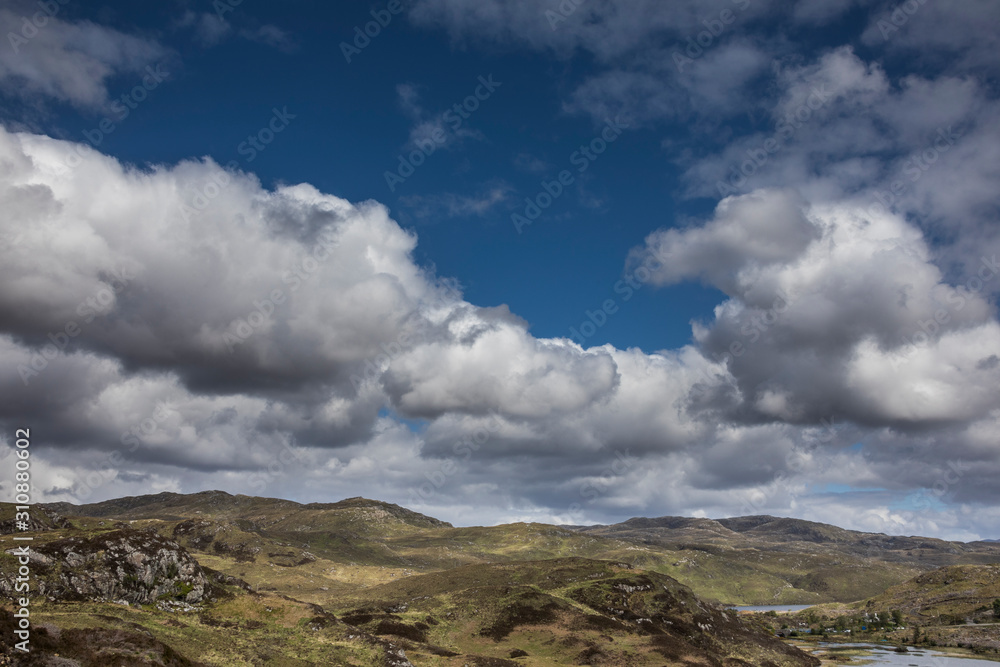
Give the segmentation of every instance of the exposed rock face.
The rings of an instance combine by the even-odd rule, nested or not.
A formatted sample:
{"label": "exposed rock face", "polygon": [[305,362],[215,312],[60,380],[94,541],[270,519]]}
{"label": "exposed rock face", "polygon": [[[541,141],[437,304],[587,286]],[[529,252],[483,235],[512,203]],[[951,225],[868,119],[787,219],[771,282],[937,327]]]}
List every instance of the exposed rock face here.
{"label": "exposed rock face", "polygon": [[[61,600],[92,600],[123,601],[140,604],[153,604],[160,600],[176,600],[194,604],[204,599],[210,586],[206,573],[189,553],[178,544],[153,532],[125,529],[102,534],[88,539],[71,537],[39,545],[31,550],[32,572],[37,578],[38,594]],[[0,576],[0,593],[12,595],[13,580]]]}

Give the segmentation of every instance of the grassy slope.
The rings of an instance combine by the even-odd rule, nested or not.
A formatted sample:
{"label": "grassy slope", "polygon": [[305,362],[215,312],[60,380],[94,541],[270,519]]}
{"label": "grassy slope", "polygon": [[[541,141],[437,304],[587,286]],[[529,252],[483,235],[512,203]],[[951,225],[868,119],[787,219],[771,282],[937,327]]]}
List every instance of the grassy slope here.
{"label": "grassy slope", "polygon": [[786,651],[785,647],[757,628],[702,602],[686,587],[671,578],[609,562],[577,558],[484,565],[466,565],[444,572],[417,576],[356,592],[337,601],[333,607],[344,619],[372,631],[391,630],[424,644],[407,653],[421,664],[438,665],[466,664],[442,653],[453,652],[503,659],[517,652],[527,654],[515,664],[534,665],[569,664],[611,664],[652,665],[675,664],[712,664],[721,658],[740,659],[751,665],[812,664],[803,656]]}
{"label": "grassy slope", "polygon": [[[202,614],[175,614],[103,604],[41,604],[36,618],[64,627],[124,627],[143,630],[192,659],[215,665],[252,664],[250,657],[270,650],[278,664],[384,665],[391,657],[384,642],[387,638],[420,659],[419,665],[477,664],[469,654],[509,661],[509,651],[519,649],[532,654],[511,664],[552,664],[556,660],[579,661],[599,649],[606,658],[641,665],[648,658],[660,666],[665,656],[651,636],[622,627],[620,619],[601,607],[616,595],[604,583],[616,576],[639,577],[609,563],[630,564],[648,571],[643,577],[672,576],[702,596],[731,603],[804,602],[857,599],[885,590],[870,603],[880,608],[904,607],[903,600],[916,600],[915,614],[952,614],[997,598],[996,568],[957,567],[907,580],[937,561],[997,559],[997,544],[961,545],[933,540],[872,536],[806,522],[754,517],[739,520],[655,519],[581,530],[537,524],[458,528],[390,504],[356,498],[321,506],[208,492],[186,496],[174,494],[122,499],[90,506],[37,508],[36,545],[69,534],[97,534],[114,529],[125,518],[135,528],[150,527],[187,547],[202,565],[246,580],[258,591],[211,605]],[[589,563],[588,588],[549,569],[563,562]],[[511,609],[543,614],[544,623],[525,624],[503,616]],[[313,603],[347,614],[352,626],[318,617]],[[654,603],[638,594],[628,601],[638,609],[655,608]],[[0,503],[0,523],[12,513],[12,506]],[[664,578],[656,580],[676,594],[679,584]],[[617,645],[609,653],[603,638],[613,634]],[[69,517],[64,521],[42,509],[56,510]],[[497,640],[495,629],[512,628]],[[385,610],[406,603],[406,611]],[[762,658],[745,654],[752,665]],[[359,610],[374,611],[367,621]]]}
{"label": "grassy slope", "polygon": [[[632,520],[614,525],[572,529],[538,524],[513,524],[491,527],[458,528],[395,505],[358,498],[327,504],[304,505],[284,500],[231,495],[217,491],[186,495],[165,493],[81,506],[49,505],[79,523],[81,513],[144,522],[158,518],[166,534],[183,518],[194,517],[207,523],[187,539],[174,536],[192,550],[213,557],[232,556],[231,549],[244,549],[250,558],[225,569],[265,588],[303,592],[322,575],[331,596],[347,586],[371,585],[411,573],[430,572],[467,564],[577,556],[620,561],[677,578],[706,598],[733,604],[844,602],[867,598],[939,565],[1000,561],[1000,545],[951,543],[939,540],[872,535],[799,520],[762,517],[714,520],[671,517]],[[307,552],[317,561],[297,566]],[[300,567],[300,573],[274,571]],[[312,598],[320,602],[324,596],[318,590]],[[200,534],[203,544],[192,541]]]}
{"label": "grassy slope", "polygon": [[[813,663],[757,629],[702,603],[688,588],[667,577],[632,570],[628,565],[573,558],[488,565],[479,564],[418,576],[378,584],[371,565],[357,571],[360,580],[322,598],[328,610],[337,611],[339,620],[306,601],[274,592],[248,593],[234,586],[226,587],[226,595],[194,612],[166,612],[149,605],[139,608],[107,603],[55,603],[37,599],[32,610],[36,647],[48,653],[73,657],[85,665],[110,665],[115,657],[133,665],[144,655],[154,656],[153,664],[189,664],[165,658],[156,646],[193,663],[224,666],[260,664],[291,665],[331,664],[361,667],[391,666],[394,650],[404,648],[416,665],[532,665],[579,664],[581,660],[601,660],[608,664],[651,665],[712,664],[728,656],[746,660],[743,664],[808,665]],[[195,553],[203,564],[232,572],[245,568],[285,593],[292,592],[294,581],[302,582],[304,597],[315,594],[331,561],[319,558],[295,565],[302,551],[270,541],[275,550],[258,561],[242,560],[244,552]],[[35,546],[69,535],[94,537],[117,529],[119,522],[77,517],[71,526],[32,534]],[[252,535],[213,521],[198,520],[197,527],[215,529],[224,541]],[[151,527],[171,536],[180,523],[150,519],[134,522],[133,528]],[[518,650],[529,654],[512,663],[510,656]],[[180,531],[197,539],[200,533]]]}
{"label": "grassy slope", "polygon": [[993,600],[1000,599],[1000,565],[964,565],[946,567],[922,574],[901,584],[892,587],[880,594],[858,604],[857,608],[900,609],[924,623],[940,617],[957,617],[992,616],[991,607]]}

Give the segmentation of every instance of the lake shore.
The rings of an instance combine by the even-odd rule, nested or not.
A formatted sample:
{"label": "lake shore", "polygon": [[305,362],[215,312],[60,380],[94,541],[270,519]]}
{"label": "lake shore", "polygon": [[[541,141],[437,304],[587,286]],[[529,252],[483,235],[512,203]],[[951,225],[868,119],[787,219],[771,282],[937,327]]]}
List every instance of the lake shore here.
{"label": "lake shore", "polygon": [[[882,664],[873,658],[873,649],[893,650],[898,645],[890,642],[859,642],[824,639],[824,640],[799,639],[788,640],[788,643],[821,660],[822,666],[847,665],[871,665]],[[965,648],[934,646],[936,647],[913,646],[907,645],[908,653],[903,655],[930,654],[962,661],[956,667],[967,664],[972,660],[1000,663],[1000,653],[984,654]],[[825,646],[818,646],[821,642]]]}

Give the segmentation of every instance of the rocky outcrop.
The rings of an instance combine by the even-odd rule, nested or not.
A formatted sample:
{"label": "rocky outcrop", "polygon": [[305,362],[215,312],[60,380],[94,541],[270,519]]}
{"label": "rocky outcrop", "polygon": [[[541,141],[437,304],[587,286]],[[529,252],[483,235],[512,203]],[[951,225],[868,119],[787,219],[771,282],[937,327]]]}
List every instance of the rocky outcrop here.
{"label": "rocky outcrop", "polygon": [[[158,601],[171,600],[197,604],[205,599],[211,587],[205,572],[193,557],[180,545],[153,532],[122,529],[87,538],[70,537],[38,545],[31,550],[31,573],[37,580],[33,586],[37,593],[52,599],[70,601],[95,600],[141,604],[154,604]],[[13,590],[12,577],[3,575],[0,579],[0,593],[11,597]]]}
{"label": "rocky outcrop", "polygon": [[52,510],[38,505],[32,506],[27,523],[15,521],[15,514],[14,505],[6,503],[0,503],[0,535],[6,535],[24,531],[38,532],[52,530],[60,528],[71,528],[72,524],[64,517]]}

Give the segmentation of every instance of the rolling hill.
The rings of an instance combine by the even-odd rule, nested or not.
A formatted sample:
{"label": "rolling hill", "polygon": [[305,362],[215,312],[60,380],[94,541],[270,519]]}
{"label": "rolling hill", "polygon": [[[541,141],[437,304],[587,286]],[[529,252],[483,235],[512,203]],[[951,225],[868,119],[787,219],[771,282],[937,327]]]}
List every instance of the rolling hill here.
{"label": "rolling hill", "polygon": [[[122,653],[141,651],[160,656],[158,664],[238,664],[256,651],[269,651],[278,664],[408,665],[693,664],[744,665],[808,665],[813,659],[778,642],[754,623],[737,617],[716,604],[844,602],[890,596],[873,604],[890,605],[892,596],[913,596],[913,585],[930,585],[936,566],[975,568],[1000,561],[1000,545],[861,533],[817,523],[764,516],[714,520],[678,517],[636,518],[609,526],[556,526],[520,523],[488,527],[458,527],[390,503],[359,498],[320,504],[210,492],[120,498],[87,505],[56,503],[33,507],[34,573],[45,596],[34,615],[48,627],[40,641],[62,655],[90,656],[79,664],[105,664],[108,655],[75,628],[114,628]],[[0,504],[0,532],[13,532],[13,506]],[[4,573],[15,571],[12,556],[0,553]],[[0,592],[10,596],[10,578],[0,581]],[[123,558],[139,561],[135,568],[119,561]]]}
{"label": "rolling hill", "polygon": [[926,571],[950,565],[1000,562],[1000,545],[982,542],[968,544],[929,538],[864,533],[802,520],[761,516],[713,520],[681,517],[635,518],[615,525],[566,527],[519,523],[488,527],[458,527],[389,503],[359,498],[324,504],[301,504],[286,500],[233,495],[216,490],[186,495],[169,493],[117,499],[88,505],[51,504],[43,506],[48,521],[93,517],[122,521],[161,522],[161,526],[190,521],[168,533],[189,547],[212,555],[240,554],[247,565],[240,570],[252,581],[258,557],[284,564],[315,558],[339,565],[350,586],[366,576],[374,581],[415,572],[427,572],[480,563],[574,557],[620,561],[676,578],[701,596],[722,603],[741,604],[849,602],[870,597]]}

